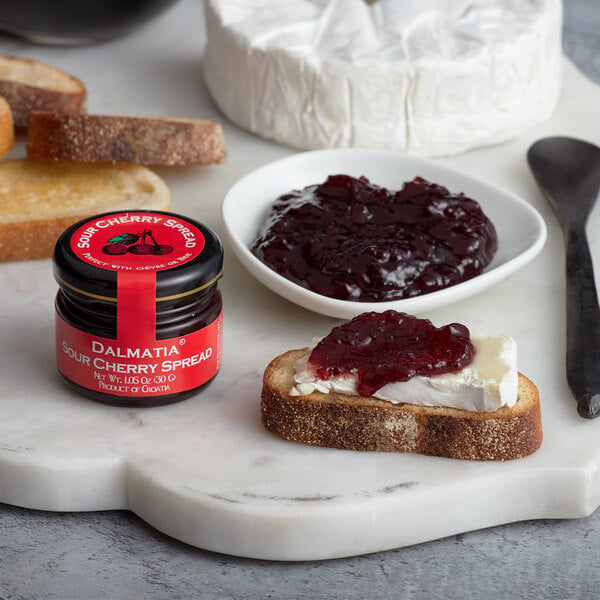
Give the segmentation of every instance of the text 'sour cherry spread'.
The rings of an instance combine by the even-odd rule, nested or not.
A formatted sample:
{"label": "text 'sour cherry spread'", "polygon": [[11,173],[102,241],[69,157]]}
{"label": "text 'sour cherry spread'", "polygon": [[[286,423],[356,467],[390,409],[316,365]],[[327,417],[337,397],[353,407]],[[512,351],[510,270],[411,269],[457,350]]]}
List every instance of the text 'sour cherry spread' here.
{"label": "text 'sour cherry spread'", "polygon": [[477,276],[490,263],[497,248],[497,235],[494,227],[477,202],[461,194],[453,194],[443,187],[418,178],[406,183],[401,190],[394,192],[373,184],[363,177],[357,179],[346,175],[333,175],[323,183],[285,194],[275,201],[269,218],[253,243],[251,250],[261,261],[286,278],[310,290],[331,298],[359,301],[384,301],[412,297],[448,287]]}
{"label": "text 'sour cherry spread'", "polygon": [[220,369],[222,353],[222,304],[217,282],[221,275],[223,259],[221,243],[215,234],[202,224],[171,213],[155,211],[133,211],[101,214],[81,221],[65,231],[56,244],[54,259],[54,275],[60,287],[56,299],[56,349],[58,370],[68,384],[82,394],[105,403],[124,406],[153,406],[175,402],[198,392],[211,381]]}

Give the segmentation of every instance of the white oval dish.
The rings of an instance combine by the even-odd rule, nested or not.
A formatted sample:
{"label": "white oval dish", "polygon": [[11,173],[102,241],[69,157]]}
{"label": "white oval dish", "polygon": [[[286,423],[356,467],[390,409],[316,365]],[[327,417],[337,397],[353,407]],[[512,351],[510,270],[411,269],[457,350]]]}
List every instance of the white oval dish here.
{"label": "white oval dish", "polygon": [[[266,165],[246,175],[230,188],[223,201],[221,211],[225,232],[235,254],[248,271],[266,286],[287,299],[312,311],[336,318],[348,319],[367,311],[381,311],[392,309],[414,314],[435,309],[466,298],[480,292],[510,275],[533,259],[540,251],[546,239],[546,226],[540,214],[522,199],[500,188],[424,158],[395,152],[352,149],[333,149],[299,153]],[[498,249],[492,262],[483,273],[467,281],[442,290],[411,298],[379,302],[358,302],[329,298],[306,289],[284,278],[268,267],[250,252],[250,247],[276,198],[284,193],[310,185],[320,183],[332,174],[365,175],[372,183],[394,190],[400,189],[404,182],[419,176],[444,186],[454,193],[462,192],[477,201],[496,227],[499,242]]]}

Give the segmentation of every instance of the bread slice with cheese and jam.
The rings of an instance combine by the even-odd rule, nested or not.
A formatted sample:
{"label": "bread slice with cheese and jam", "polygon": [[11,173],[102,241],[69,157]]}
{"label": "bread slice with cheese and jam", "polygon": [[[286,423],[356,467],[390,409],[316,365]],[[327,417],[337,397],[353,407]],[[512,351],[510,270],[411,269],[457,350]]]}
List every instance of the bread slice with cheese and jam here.
{"label": "bread slice with cheese and jam", "polygon": [[168,210],[170,206],[170,193],[166,184],[160,177],[144,166],[132,165],[89,164],[64,161],[33,161],[26,158],[0,161],[0,262],[51,257],[57,238],[68,226],[85,217],[100,213],[118,210]]}
{"label": "bread slice with cheese and jam", "polygon": [[[391,311],[383,313],[366,313],[339,327],[313,347],[288,351],[272,360],[264,372],[261,402],[262,423],[267,430],[287,440],[326,447],[358,451],[405,452],[464,460],[499,461],[523,458],[539,449],[543,438],[538,390],[528,378],[516,370],[516,346],[511,338],[504,336],[493,338],[471,335],[467,328],[456,324],[436,329],[430,321]],[[340,337],[339,330],[358,320],[367,321],[367,327]],[[446,369],[442,363],[458,347],[461,360]],[[385,320],[399,325],[390,336],[389,327],[380,325]],[[350,369],[341,368],[345,351]],[[424,376],[430,366],[434,374]],[[355,348],[342,348],[349,343]],[[448,351],[448,344],[456,346]]]}
{"label": "bread slice with cheese and jam", "polygon": [[0,96],[4,97],[11,108],[15,127],[22,129],[27,128],[31,111],[35,110],[48,111],[55,113],[77,113],[86,111],[87,91],[85,86],[80,79],[56,67],[37,60],[0,54]]}

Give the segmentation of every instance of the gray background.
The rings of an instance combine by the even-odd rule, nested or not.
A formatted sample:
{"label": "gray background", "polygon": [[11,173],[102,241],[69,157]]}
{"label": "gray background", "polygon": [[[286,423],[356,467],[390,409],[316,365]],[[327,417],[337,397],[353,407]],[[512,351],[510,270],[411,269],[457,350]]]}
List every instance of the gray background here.
{"label": "gray background", "polygon": [[[160,534],[132,514],[125,512],[69,514],[37,512],[0,504],[0,600],[44,598],[48,599],[213,598],[217,599],[289,598],[328,598],[343,599],[462,598],[600,598],[600,511],[585,519],[518,523],[452,537],[412,547],[351,559],[301,563],[276,563],[234,558],[205,552],[185,545]],[[564,48],[567,55],[593,80],[600,83],[600,0],[565,0]]]}

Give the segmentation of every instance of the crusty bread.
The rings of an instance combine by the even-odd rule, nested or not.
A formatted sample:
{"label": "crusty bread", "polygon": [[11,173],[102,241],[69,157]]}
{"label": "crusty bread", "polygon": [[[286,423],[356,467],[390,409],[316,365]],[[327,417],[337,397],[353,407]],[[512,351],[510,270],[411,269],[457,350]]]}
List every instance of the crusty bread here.
{"label": "crusty bread", "polygon": [[132,163],[160,166],[179,166],[221,163],[226,162],[226,151],[221,125],[215,121],[195,119],[126,116],[59,114],[44,112],[32,112],[27,139],[27,150],[29,158],[60,159],[91,162]]}
{"label": "crusty bread", "polygon": [[25,159],[0,161],[0,262],[51,257],[57,237],[69,226],[84,217],[108,211],[141,209],[166,210],[170,207],[170,193],[162,179],[145,167],[138,165],[96,165],[70,162],[36,161]]}
{"label": "crusty bread", "polygon": [[334,393],[324,394],[316,392],[303,396],[292,396],[289,392],[293,384],[294,364],[309,349],[305,348],[287,352],[275,358],[268,366],[264,374],[261,407],[263,425],[269,431],[285,439],[320,446],[361,451],[411,452],[427,455],[470,460],[506,460],[524,457],[536,451],[542,443],[541,415],[537,387],[520,373],[518,400],[513,408],[502,407],[495,412],[479,413],[449,408],[425,407],[408,404],[393,404],[378,399]]}
{"label": "crusty bread", "polygon": [[0,96],[0,158],[4,157],[12,148],[14,144],[14,128],[11,110],[9,104],[4,98]]}
{"label": "crusty bread", "polygon": [[77,78],[56,67],[35,60],[4,55],[0,55],[0,96],[4,97],[11,107],[14,124],[16,128],[27,128],[30,112],[34,110],[40,110],[61,113],[81,112],[85,111],[87,93],[84,84]]}

